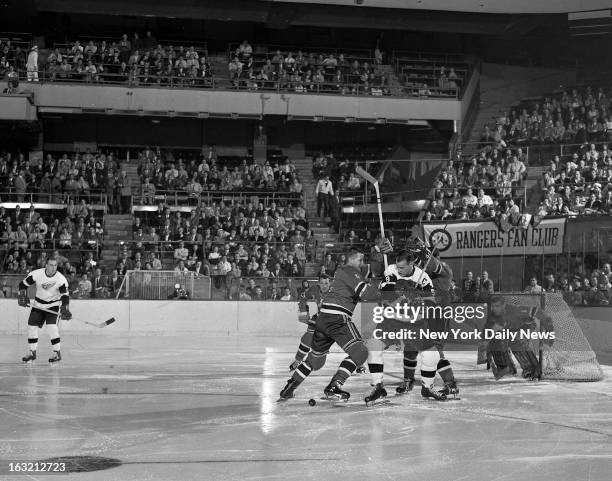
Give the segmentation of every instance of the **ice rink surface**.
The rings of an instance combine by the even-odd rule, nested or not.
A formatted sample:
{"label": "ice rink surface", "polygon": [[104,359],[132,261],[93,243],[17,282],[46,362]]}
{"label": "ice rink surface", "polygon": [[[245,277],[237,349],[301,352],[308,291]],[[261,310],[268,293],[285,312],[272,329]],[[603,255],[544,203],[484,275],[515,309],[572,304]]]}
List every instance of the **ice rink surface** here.
{"label": "ice rink surface", "polygon": [[[606,367],[606,381],[594,383],[527,382],[517,378],[495,382],[490,374],[475,365],[475,353],[448,353],[460,384],[462,401],[441,403],[422,400],[418,389],[403,397],[390,398],[393,403],[369,408],[359,402],[338,407],[320,400],[315,408],[308,405],[308,398],[318,399],[342,356],[332,352],[324,369],[314,374],[298,389],[296,399],[277,405],[278,394],[288,377],[288,369],[299,340],[291,338],[255,338],[145,336],[63,335],[61,367],[48,367],[50,344],[42,332],[37,365],[25,368],[19,361],[27,349],[25,336],[3,336],[0,340],[0,479],[157,480],[385,480],[477,480],[600,481],[612,479],[612,368]],[[28,476],[9,474],[8,462],[53,460],[67,458],[70,469],[115,466],[104,470],[50,476],[32,471]],[[352,378],[345,386],[355,400],[361,400],[370,389],[369,374]],[[401,353],[387,354],[391,369],[385,381],[391,396],[400,374]]]}

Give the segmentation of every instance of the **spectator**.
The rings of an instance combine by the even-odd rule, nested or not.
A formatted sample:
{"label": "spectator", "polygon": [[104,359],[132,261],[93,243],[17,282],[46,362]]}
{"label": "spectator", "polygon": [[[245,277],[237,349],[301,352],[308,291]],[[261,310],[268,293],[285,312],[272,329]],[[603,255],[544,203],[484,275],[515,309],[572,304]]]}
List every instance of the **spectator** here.
{"label": "spectator", "polygon": [[494,294],[494,282],[490,279],[487,271],[482,271],[482,278],[480,286],[480,290],[481,298],[486,301],[490,295]]}
{"label": "spectator", "polygon": [[468,271],[465,278],[462,280],[462,284],[461,289],[463,296],[463,301],[468,302],[476,302],[476,296],[478,287],[473,277],[473,273],[470,271]]}
{"label": "spectator", "polygon": [[543,288],[537,283],[537,279],[535,277],[531,277],[529,286],[525,289],[525,293],[535,294],[539,294],[543,292]]}
{"label": "spectator", "polygon": [[330,201],[330,197],[334,195],[333,187],[328,175],[325,175],[322,179],[318,181],[315,190],[315,194],[317,197],[317,213],[319,218],[323,212],[323,217],[328,217]]}
{"label": "spectator", "polygon": [[27,81],[29,82],[34,81],[38,82],[38,46],[34,45],[31,50],[28,56],[26,67],[27,71]]}

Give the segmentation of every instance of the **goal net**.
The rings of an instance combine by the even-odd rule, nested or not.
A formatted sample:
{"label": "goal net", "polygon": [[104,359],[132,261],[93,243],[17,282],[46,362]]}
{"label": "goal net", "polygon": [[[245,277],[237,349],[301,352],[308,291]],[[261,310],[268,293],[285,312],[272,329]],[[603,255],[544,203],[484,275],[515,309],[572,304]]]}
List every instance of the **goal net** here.
{"label": "goal net", "polygon": [[554,341],[550,342],[536,340],[532,341],[534,350],[539,353],[539,358],[542,371],[542,379],[574,381],[599,381],[603,379],[603,372],[597,360],[596,356],[570,308],[564,300],[561,294],[553,293],[546,293],[542,295],[504,294],[505,299],[507,304],[523,307],[534,307],[534,316],[539,332],[552,329],[554,333]]}

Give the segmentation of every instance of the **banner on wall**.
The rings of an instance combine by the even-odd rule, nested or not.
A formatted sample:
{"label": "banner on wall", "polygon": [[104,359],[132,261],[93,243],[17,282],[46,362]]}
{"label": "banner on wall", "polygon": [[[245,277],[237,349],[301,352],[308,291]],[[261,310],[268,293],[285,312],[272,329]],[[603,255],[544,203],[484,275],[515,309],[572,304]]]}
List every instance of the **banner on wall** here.
{"label": "banner on wall", "polygon": [[527,226],[502,229],[493,221],[481,221],[444,224],[440,223],[434,223],[422,224],[424,237],[431,246],[436,246],[444,257],[471,257],[509,255],[559,254],[563,252],[566,218],[538,219],[539,222],[530,222]]}

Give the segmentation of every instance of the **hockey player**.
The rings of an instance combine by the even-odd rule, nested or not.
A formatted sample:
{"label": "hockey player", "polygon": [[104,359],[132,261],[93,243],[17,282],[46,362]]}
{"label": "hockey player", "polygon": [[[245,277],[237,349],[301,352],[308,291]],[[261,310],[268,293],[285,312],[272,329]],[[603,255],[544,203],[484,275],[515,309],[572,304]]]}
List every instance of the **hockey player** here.
{"label": "hockey player", "polygon": [[[38,331],[46,323],[54,355],[48,361],[53,364],[61,361],[60,338],[57,324],[58,318],[69,321],[72,317],[69,308],[69,302],[68,283],[66,279],[57,269],[57,260],[49,257],[44,268],[33,270],[19,285],[18,304],[23,307],[30,307],[30,300],[27,295],[27,288],[35,284],[36,288],[34,303],[28,321],[28,341],[30,353],[22,358],[23,362],[30,363],[36,360],[36,353],[38,341]],[[51,309],[54,313],[46,312]],[[38,307],[46,309],[42,310]]]}
{"label": "hockey player", "polygon": [[[433,285],[436,304],[443,307],[451,304],[451,296],[450,291],[453,278],[453,274],[452,270],[448,264],[440,260],[440,255],[438,249],[430,250],[425,243],[413,235],[409,241],[409,247],[416,259],[415,264],[426,272],[432,281]],[[445,396],[451,394],[455,396],[459,393],[451,364],[445,357],[443,350],[444,341],[441,341],[436,344],[440,357],[437,367],[437,371],[445,384],[441,391]],[[404,365],[405,369],[405,378],[410,374],[410,368],[412,364],[410,360],[411,356],[416,362],[416,353],[412,352],[407,356],[405,355]],[[398,387],[397,392],[402,395],[404,389],[408,387],[410,381],[405,379],[404,383]],[[445,325],[444,330],[448,331],[448,325]]]}
{"label": "hockey player", "polygon": [[[506,336],[499,336],[504,338],[483,341],[479,347],[479,364],[486,361],[487,367],[492,369],[495,379],[498,380],[509,374],[516,374],[516,367],[509,352],[512,352],[522,368],[522,376],[529,380],[539,379],[541,372],[539,361],[529,340],[518,337],[516,340],[508,340]],[[540,319],[544,329],[552,330],[552,323],[550,318],[536,306],[517,306],[507,305],[504,296],[500,295],[490,296],[489,303],[489,313],[484,329],[495,331],[506,330],[517,333],[521,330],[533,330],[536,326],[536,317]]]}
{"label": "hockey player", "polygon": [[366,361],[368,353],[359,331],[351,319],[355,308],[360,299],[379,301],[380,296],[377,290],[368,285],[365,281],[361,271],[364,255],[356,250],[351,250],[347,256],[346,264],[338,268],[333,279],[329,292],[323,296],[321,307],[316,322],[310,351],[305,359],[299,364],[281,392],[279,402],[292,398],[295,390],[306,378],[313,371],[320,369],[325,364],[326,356],[335,341],[347,354],[329,383],[324,390],[324,394],[328,399],[347,400],[351,395],[342,389],[344,383],[360,365]]}
{"label": "hockey player", "polygon": [[[299,321],[307,323],[307,327],[306,332],[302,335],[298,349],[295,356],[295,359],[289,368],[292,372],[301,363],[310,350],[312,340],[315,329],[316,321],[323,297],[330,290],[330,276],[326,274],[321,274],[318,279],[318,284],[305,289],[300,295],[298,306],[299,310]],[[308,301],[315,301],[317,305],[317,312],[310,318],[309,311]]]}
{"label": "hockey player", "polygon": [[[420,302],[422,295],[430,296],[433,288],[431,280],[425,272],[414,264],[414,258],[411,252],[403,251],[397,256],[396,263],[388,266],[384,272],[384,278],[378,288],[384,293],[390,293],[392,298],[399,294],[401,296],[390,304],[407,302],[416,304]],[[397,342],[372,338],[367,341],[368,353],[368,367],[372,377],[373,390],[365,399],[367,404],[387,395],[383,384],[384,362],[384,350]],[[405,389],[410,391],[414,382],[414,373],[420,343],[404,340],[404,363],[405,381],[410,385]],[[407,325],[408,320],[398,320],[391,318],[385,318],[378,328],[385,332],[398,331],[403,328],[415,328],[424,327],[421,320],[413,319]],[[425,390],[431,386],[423,384],[422,394],[429,397],[430,393]],[[434,393],[430,394],[434,398]]]}

